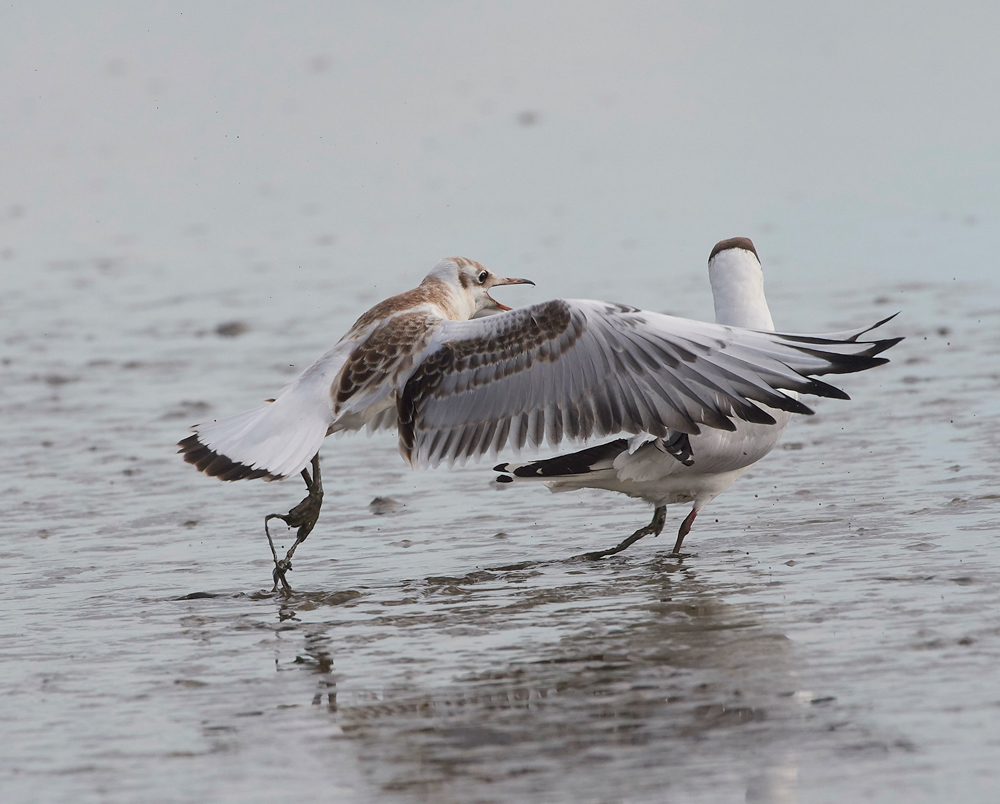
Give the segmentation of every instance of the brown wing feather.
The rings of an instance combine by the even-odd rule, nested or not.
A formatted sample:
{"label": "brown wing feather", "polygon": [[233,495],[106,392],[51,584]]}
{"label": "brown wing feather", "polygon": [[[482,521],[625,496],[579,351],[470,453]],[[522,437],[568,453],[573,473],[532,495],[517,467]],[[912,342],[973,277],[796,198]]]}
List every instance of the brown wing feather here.
{"label": "brown wing feather", "polygon": [[[517,359],[511,371],[523,370],[530,366],[533,359],[543,362],[554,362],[574,344],[582,331],[582,321],[574,321],[568,304],[562,300],[555,300],[527,309],[518,325],[483,337],[444,344],[425,358],[418,366],[405,385],[404,392],[397,397],[397,413],[400,449],[407,461],[411,459],[414,445],[416,420],[421,404],[434,393],[442,375],[476,368],[489,362],[494,364],[509,359]],[[463,390],[489,384],[495,376],[485,372],[480,378],[474,371]]]}
{"label": "brown wing feather", "polygon": [[477,456],[511,444],[517,449],[540,446],[544,438],[553,447],[563,438],[579,440],[621,432],[644,432],[663,438],[671,431],[697,435],[701,426],[735,430],[734,418],[771,425],[776,420],[760,405],[806,415],[812,410],[786,391],[826,396],[847,396],[840,390],[814,379],[816,375],[860,371],[887,362],[876,355],[897,341],[857,342],[858,333],[837,333],[833,337],[766,333],[686,320],[612,304],[582,300],[556,300],[477,321],[441,323],[396,398],[401,453],[408,461],[430,465]]}
{"label": "brown wing feather", "polygon": [[414,354],[425,347],[434,325],[441,321],[440,317],[424,312],[395,314],[384,321],[354,350],[342,369],[337,382],[331,390],[334,403],[334,412],[339,413],[344,405],[361,392],[381,384],[389,375],[408,370],[412,364]]}

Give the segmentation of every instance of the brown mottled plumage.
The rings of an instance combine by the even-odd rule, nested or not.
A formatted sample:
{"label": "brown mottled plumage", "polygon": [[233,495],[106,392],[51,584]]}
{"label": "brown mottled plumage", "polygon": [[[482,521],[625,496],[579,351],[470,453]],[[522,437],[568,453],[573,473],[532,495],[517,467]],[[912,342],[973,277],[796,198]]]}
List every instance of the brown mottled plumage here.
{"label": "brown mottled plumage", "polygon": [[[454,290],[447,282],[432,275],[425,278],[418,287],[393,296],[375,305],[358,319],[350,329],[347,336],[364,331],[373,324],[399,313],[413,310],[425,305],[434,305],[445,313],[445,317],[454,320],[462,320],[460,312],[454,298]],[[457,278],[462,291],[468,291],[473,285],[473,281],[462,268],[478,272],[489,271],[484,266],[475,261],[460,257],[451,257],[448,261],[458,266]]]}
{"label": "brown mottled plumage", "polygon": [[397,371],[406,371],[412,364],[412,355],[426,347],[430,333],[440,317],[428,313],[400,311],[383,320],[373,327],[370,333],[353,351],[342,369],[339,381],[334,388],[334,414],[359,391],[373,383],[379,383]]}
{"label": "brown mottled plumage", "polygon": [[488,295],[491,287],[529,281],[499,277],[476,261],[456,256],[439,262],[417,287],[381,302],[362,315],[339,342],[263,408],[196,426],[194,433],[178,443],[185,460],[204,473],[225,480],[263,478],[270,481],[301,473],[310,494],[286,515],[269,515],[264,522],[276,517],[298,530],[296,542],[280,562],[273,547],[275,589],[279,582],[289,591],[285,575],[296,547],[309,534],[318,517],[323,493],[319,475],[318,450],[325,436],[338,431],[387,428],[395,425],[395,395],[413,368],[417,356],[427,349],[435,329],[446,321],[464,321],[477,314],[511,310]]}

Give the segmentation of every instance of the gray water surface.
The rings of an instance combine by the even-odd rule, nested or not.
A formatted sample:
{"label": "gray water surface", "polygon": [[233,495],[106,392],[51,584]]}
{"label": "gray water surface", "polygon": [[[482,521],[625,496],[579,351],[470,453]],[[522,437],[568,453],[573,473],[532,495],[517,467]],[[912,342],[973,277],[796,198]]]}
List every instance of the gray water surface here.
{"label": "gray water surface", "polygon": [[[496,485],[487,467],[417,473],[404,468],[391,437],[329,439],[323,451],[327,496],[321,523],[296,556],[292,599],[272,597],[261,517],[299,500],[300,482],[222,484],[193,472],[170,447],[194,420],[247,407],[282,385],[295,369],[286,356],[317,354],[325,331],[347,328],[344,314],[307,316],[263,299],[268,273],[223,296],[166,295],[154,271],[78,265],[23,282],[4,312],[16,322],[4,342],[3,430],[10,449],[3,470],[7,576],[0,684],[8,741],[1,772],[7,801],[261,801],[281,796],[303,801],[698,801],[989,800],[998,783],[993,757],[1000,733],[997,531],[997,372],[988,369],[1000,344],[1000,307],[989,307],[986,285],[880,286],[826,294],[819,315],[826,330],[873,320],[895,305],[905,312],[887,331],[907,334],[888,367],[842,379],[853,401],[819,400],[815,417],[796,419],[779,448],[702,514],[681,561],[667,557],[673,538],[647,539],[601,563],[568,560],[583,550],[609,546],[649,518],[646,505],[600,491],[558,495]],[[49,281],[64,271],[89,282],[96,302],[84,310]],[[216,325],[254,322],[237,337],[219,335]],[[775,308],[816,303],[778,291]],[[667,528],[676,527],[686,510],[674,507]]]}
{"label": "gray water surface", "polygon": [[[1000,799],[1000,367],[1000,289],[996,245],[1000,228],[1000,75],[996,3],[934,4],[477,3],[49,2],[0,9],[0,470],[3,594],[0,598],[0,799],[5,802],[707,802],[994,802]],[[844,330],[902,311],[885,334],[906,336],[885,367],[841,380],[852,401],[817,400],[815,416],[793,421],[781,446],[702,513],[681,562],[667,556],[685,507],[669,509],[667,532],[602,563],[571,560],[582,551],[609,547],[651,518],[647,505],[610,494],[500,487],[486,464],[420,473],[405,468],[391,436],[329,439],[322,450],[326,503],[318,527],[296,554],[293,598],[273,598],[262,518],[301,499],[301,481],[224,483],[200,476],[174,453],[192,423],[256,407],[331,346],[372,303],[413,286],[440,257],[461,254],[539,285],[496,292],[512,306],[561,297],[598,298],[708,320],[713,312],[704,263],[714,241],[743,234],[755,239],[776,324],[789,331]]]}

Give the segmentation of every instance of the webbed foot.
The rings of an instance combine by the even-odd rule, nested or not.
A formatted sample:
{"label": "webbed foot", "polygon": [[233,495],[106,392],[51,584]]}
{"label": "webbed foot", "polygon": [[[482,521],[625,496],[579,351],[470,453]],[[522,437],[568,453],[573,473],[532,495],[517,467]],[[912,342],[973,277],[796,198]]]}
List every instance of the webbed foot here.
{"label": "webbed foot", "polygon": [[597,560],[623,551],[636,542],[648,535],[658,536],[664,527],[666,515],[666,506],[660,506],[655,508],[653,520],[647,525],[635,532],[616,546],[605,550],[586,553],[580,557],[589,560]]}
{"label": "webbed foot", "polygon": [[[271,550],[275,566],[272,576],[274,583],[272,591],[277,591],[280,582],[284,596],[289,596],[293,591],[286,578],[286,573],[292,569],[292,558],[298,545],[306,539],[313,529],[319,517],[324,494],[322,486],[318,452],[312,459],[312,476],[307,469],[303,469],[302,476],[305,481],[308,493],[306,497],[286,514],[270,514],[265,517],[265,530]],[[288,528],[297,528],[296,539],[284,558],[279,560],[268,526],[271,519],[279,519],[285,523]]]}

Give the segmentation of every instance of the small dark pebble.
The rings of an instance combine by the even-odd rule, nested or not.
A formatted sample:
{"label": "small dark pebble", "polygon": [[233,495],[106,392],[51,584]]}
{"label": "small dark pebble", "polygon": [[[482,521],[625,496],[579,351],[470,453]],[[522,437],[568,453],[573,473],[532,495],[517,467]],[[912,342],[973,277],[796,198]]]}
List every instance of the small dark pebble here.
{"label": "small dark pebble", "polygon": [[404,506],[390,497],[375,497],[368,506],[371,513],[377,516],[395,513],[402,509]]}
{"label": "small dark pebble", "polygon": [[51,386],[57,386],[78,381],[79,377],[74,377],[56,374],[49,374],[44,377],[44,382]]}
{"label": "small dark pebble", "polygon": [[230,321],[221,323],[215,327],[215,333],[222,337],[237,337],[247,332],[249,329],[248,325],[240,321]]}

